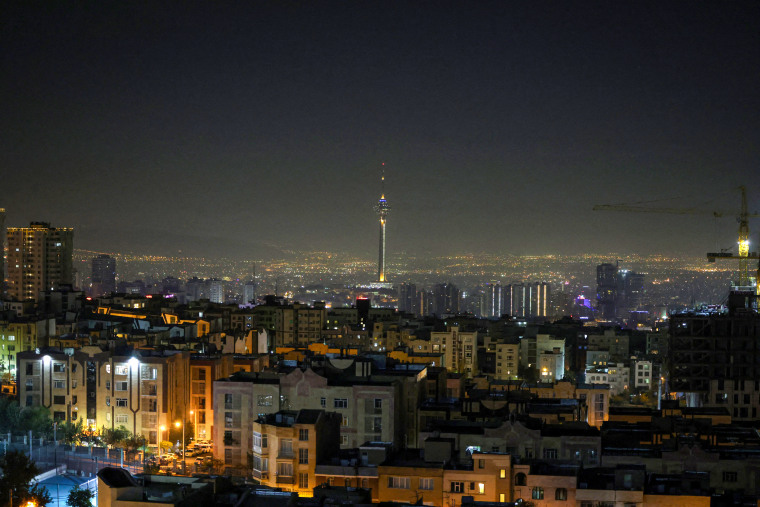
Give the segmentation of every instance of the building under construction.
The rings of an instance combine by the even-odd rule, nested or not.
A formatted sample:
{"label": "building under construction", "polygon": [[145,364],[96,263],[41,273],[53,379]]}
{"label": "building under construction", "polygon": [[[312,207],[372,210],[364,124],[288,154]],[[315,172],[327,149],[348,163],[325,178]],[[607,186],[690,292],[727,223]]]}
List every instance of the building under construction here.
{"label": "building under construction", "polygon": [[754,291],[731,291],[727,307],[713,308],[671,316],[670,324],[669,385],[669,391],[685,394],[690,406],[726,407],[734,419],[757,419],[760,406],[760,317],[757,310],[757,296]]}

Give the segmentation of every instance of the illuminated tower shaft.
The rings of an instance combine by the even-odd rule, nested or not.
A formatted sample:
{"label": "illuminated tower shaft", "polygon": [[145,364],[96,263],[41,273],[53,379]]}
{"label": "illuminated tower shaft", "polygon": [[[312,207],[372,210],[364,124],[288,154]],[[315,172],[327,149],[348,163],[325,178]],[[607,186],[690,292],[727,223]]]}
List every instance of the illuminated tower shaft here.
{"label": "illuminated tower shaft", "polygon": [[378,273],[378,281],[385,282],[385,245],[386,223],[386,217],[381,215],[380,220],[379,243],[379,250]]}
{"label": "illuminated tower shaft", "polygon": [[[376,207],[376,211],[379,217],[379,223],[380,227],[379,234],[379,249],[378,272],[378,282],[386,282],[385,269],[385,245],[386,223],[388,213],[390,210],[390,206],[385,198],[383,188],[383,191]],[[381,182],[384,187],[384,172],[381,178]]]}

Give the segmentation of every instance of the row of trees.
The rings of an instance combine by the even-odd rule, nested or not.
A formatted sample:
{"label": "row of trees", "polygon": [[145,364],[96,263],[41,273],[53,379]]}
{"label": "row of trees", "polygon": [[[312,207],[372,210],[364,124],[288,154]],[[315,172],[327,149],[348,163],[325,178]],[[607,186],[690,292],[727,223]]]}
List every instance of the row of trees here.
{"label": "row of trees", "polygon": [[48,409],[42,406],[21,408],[17,401],[3,396],[0,400],[0,434],[15,433],[27,433],[30,429],[35,436],[52,436],[53,430],[53,422]]}
{"label": "row of trees", "polygon": [[[123,447],[129,455],[146,448],[146,438],[141,435],[135,435],[122,425],[114,429],[103,427],[98,431],[86,425],[81,417],[77,422],[59,422],[55,428],[49,409],[41,406],[21,408],[18,401],[7,398],[0,398],[0,435],[9,434],[26,434],[30,429],[35,438],[40,437],[51,439],[55,436],[61,443],[71,445],[105,445],[109,447]],[[193,435],[192,427],[186,434]],[[165,447],[171,447],[171,443],[167,442]],[[171,432],[170,437],[176,436]]]}

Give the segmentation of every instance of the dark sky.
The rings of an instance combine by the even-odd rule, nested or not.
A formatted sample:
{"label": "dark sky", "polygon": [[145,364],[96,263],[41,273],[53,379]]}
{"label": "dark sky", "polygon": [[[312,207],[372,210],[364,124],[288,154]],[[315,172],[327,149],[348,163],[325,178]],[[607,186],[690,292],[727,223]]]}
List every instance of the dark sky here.
{"label": "dark sky", "polygon": [[660,252],[696,255],[736,243],[736,222],[695,216],[591,212],[593,204],[664,199],[659,205],[679,208],[704,203],[704,209],[738,210],[738,184],[748,185],[751,210],[760,208],[760,2],[610,2],[530,1],[394,2],[390,1],[216,2],[9,2],[3,5],[0,80],[0,207],[6,207],[9,226],[41,220],[76,228],[76,247],[106,251],[175,252],[242,257],[271,254],[269,247],[343,251],[375,258],[378,231],[373,206],[380,194],[380,164],[387,164],[386,194],[392,206],[388,224],[388,253],[497,253]]}

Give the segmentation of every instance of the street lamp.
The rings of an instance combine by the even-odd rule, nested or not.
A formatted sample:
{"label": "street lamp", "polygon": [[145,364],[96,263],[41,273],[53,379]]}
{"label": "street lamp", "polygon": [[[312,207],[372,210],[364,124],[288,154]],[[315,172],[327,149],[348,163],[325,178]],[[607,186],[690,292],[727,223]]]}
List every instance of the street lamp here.
{"label": "street lamp", "polygon": [[197,440],[197,414],[194,410],[190,410],[190,415],[194,417],[194,430],[193,441],[196,442]]}
{"label": "street lamp", "polygon": [[161,445],[163,433],[166,429],[166,426],[162,425],[160,426],[159,441],[158,445],[159,449],[159,457],[161,454]]}
{"label": "street lamp", "polygon": [[185,469],[185,462],[186,458],[185,453],[185,426],[184,422],[185,418],[183,412],[183,420],[181,424],[179,421],[175,422],[175,427],[179,428],[180,424],[182,425],[182,461],[183,465],[182,468],[182,472],[184,475]]}

